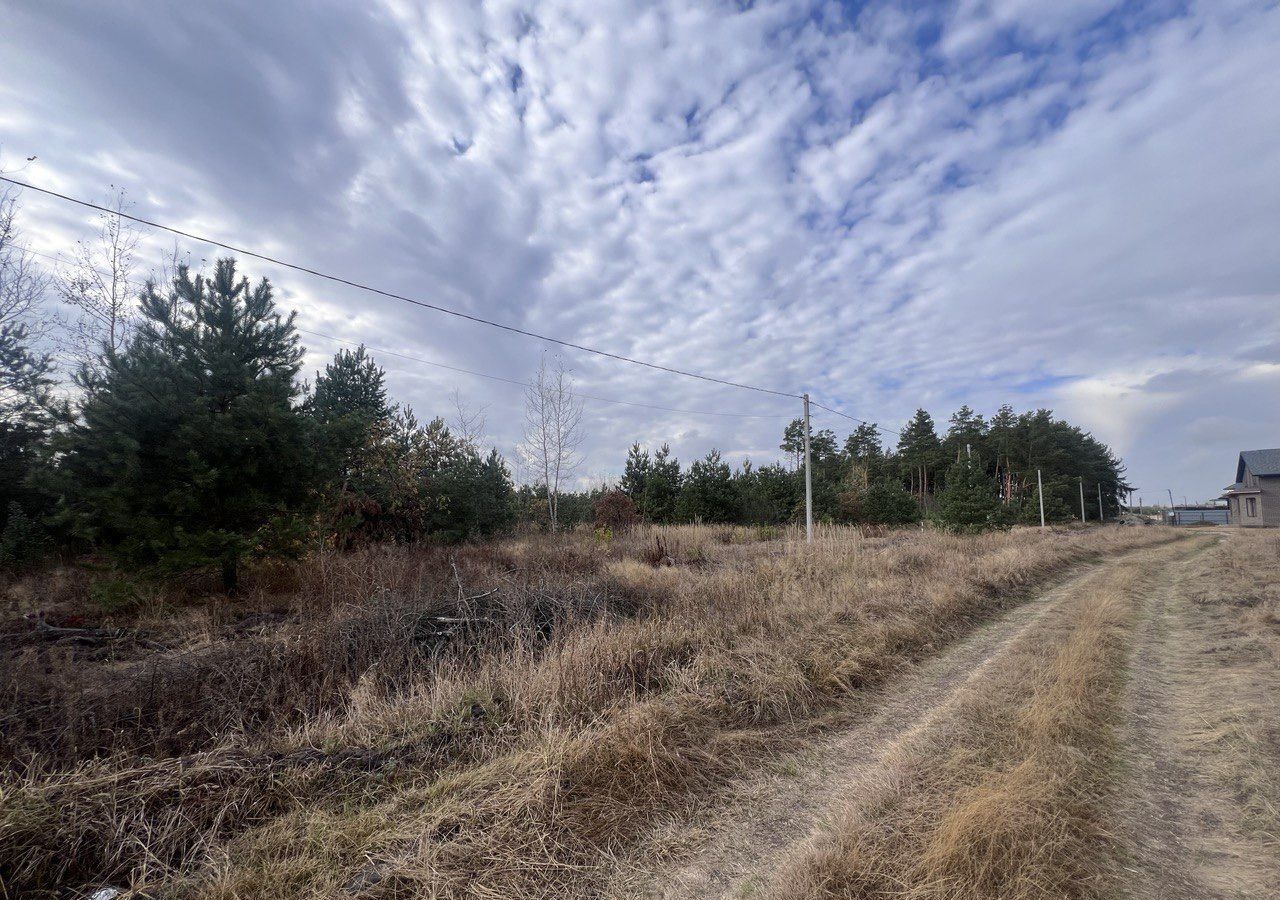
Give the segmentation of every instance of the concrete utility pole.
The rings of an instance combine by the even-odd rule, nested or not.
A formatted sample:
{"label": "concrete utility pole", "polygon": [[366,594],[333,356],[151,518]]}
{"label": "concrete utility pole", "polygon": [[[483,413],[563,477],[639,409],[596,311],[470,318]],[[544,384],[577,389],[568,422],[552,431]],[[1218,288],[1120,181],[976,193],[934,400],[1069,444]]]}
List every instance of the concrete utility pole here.
{"label": "concrete utility pole", "polygon": [[1083,489],[1083,480],[1081,476],[1079,479],[1079,485],[1080,499],[1082,523],[1087,522]]}
{"label": "concrete utility pole", "polygon": [[1103,497],[1100,483],[1098,483],[1097,488],[1098,492],[1099,512],[1099,521],[1104,523],[1105,517],[1103,503]]}
{"label": "concrete utility pole", "polygon": [[1037,469],[1037,478],[1039,502],[1040,520],[1040,526],[1042,530],[1045,528],[1045,518],[1043,492],[1041,470]]}
{"label": "concrete utility pole", "polygon": [[812,473],[810,443],[810,401],[807,391],[803,396],[804,442],[805,466],[806,537],[807,542],[812,543],[813,537],[812,482]]}

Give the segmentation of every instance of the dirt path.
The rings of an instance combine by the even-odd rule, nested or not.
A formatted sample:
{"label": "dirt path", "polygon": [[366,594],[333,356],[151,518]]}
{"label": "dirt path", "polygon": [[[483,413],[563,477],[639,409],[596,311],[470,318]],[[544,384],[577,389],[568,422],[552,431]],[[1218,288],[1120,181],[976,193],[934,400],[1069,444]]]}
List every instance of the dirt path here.
{"label": "dirt path", "polygon": [[1123,895],[1141,900],[1207,900],[1211,898],[1280,898],[1280,862],[1274,838],[1250,828],[1244,818],[1240,799],[1224,777],[1248,749],[1216,739],[1228,733],[1231,720],[1248,716],[1248,705],[1274,702],[1274,685],[1264,668],[1251,664],[1246,646],[1228,611],[1195,604],[1194,578],[1204,559],[1197,555],[1179,561],[1150,598],[1135,638],[1129,689],[1125,704],[1127,724],[1122,736],[1128,786],[1120,808],[1121,834],[1129,855],[1121,877]]}
{"label": "dirt path", "polygon": [[927,726],[965,684],[979,678],[1003,650],[1047,614],[1108,578],[1117,566],[1159,564],[1186,556],[1190,547],[1181,544],[1126,553],[1071,578],[998,618],[908,673],[903,673],[870,698],[860,721],[834,729],[826,736],[808,742],[804,750],[737,784],[720,803],[690,820],[662,826],[640,853],[619,865],[620,873],[605,895],[614,898],[663,898],[667,900],[750,897],[756,894],[788,851],[813,833],[831,814],[853,803],[870,780],[883,776],[885,759],[912,731]]}

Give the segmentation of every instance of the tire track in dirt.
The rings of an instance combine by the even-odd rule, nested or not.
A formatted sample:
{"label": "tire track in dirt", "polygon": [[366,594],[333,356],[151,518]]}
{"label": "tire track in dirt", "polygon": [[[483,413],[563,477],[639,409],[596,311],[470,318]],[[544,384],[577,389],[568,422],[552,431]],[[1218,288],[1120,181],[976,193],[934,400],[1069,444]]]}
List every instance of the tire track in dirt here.
{"label": "tire track in dirt", "polygon": [[861,790],[883,775],[887,756],[911,733],[928,725],[966,685],[980,678],[1003,651],[1048,614],[1110,576],[1117,566],[1146,564],[1155,555],[1175,557],[1187,551],[1181,542],[1132,552],[1103,561],[1010,610],[965,637],[940,654],[899,675],[865,698],[863,718],[854,724],[840,724],[826,737],[807,741],[805,748],[754,776],[740,780],[718,802],[690,820],[659,826],[651,840],[618,866],[618,874],[602,895],[611,898],[661,898],[665,900],[697,900],[752,897],[761,889],[787,852],[814,832],[830,815],[855,801]]}
{"label": "tire track in dirt", "polygon": [[1126,784],[1117,812],[1121,843],[1127,854],[1119,876],[1121,895],[1139,900],[1209,900],[1213,898],[1280,898],[1280,864],[1273,845],[1244,825],[1239,798],[1213,776],[1214,752],[1196,748],[1196,733],[1242,698],[1237,693],[1249,689],[1249,677],[1233,677],[1218,651],[1228,649],[1239,634],[1215,619],[1212,609],[1194,605],[1190,573],[1200,554],[1176,562],[1172,572],[1149,597],[1135,636],[1129,685],[1124,702],[1125,726],[1121,734]]}

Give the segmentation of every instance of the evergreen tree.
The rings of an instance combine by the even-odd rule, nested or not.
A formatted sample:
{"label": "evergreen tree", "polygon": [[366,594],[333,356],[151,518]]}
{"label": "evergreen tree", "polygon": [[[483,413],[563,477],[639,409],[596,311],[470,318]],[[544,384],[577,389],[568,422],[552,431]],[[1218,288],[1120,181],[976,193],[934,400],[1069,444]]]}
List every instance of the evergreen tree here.
{"label": "evergreen tree", "polygon": [[620,488],[635,504],[638,514],[645,519],[649,518],[645,503],[647,483],[652,469],[652,461],[647,450],[641,448],[640,443],[633,443],[629,451],[621,481]]}
{"label": "evergreen tree", "polygon": [[676,507],[681,488],[681,475],[679,461],[671,455],[669,446],[665,443],[653,455],[651,467],[646,477],[643,506],[647,520],[658,523],[670,523],[676,520]]}
{"label": "evergreen tree", "polygon": [[53,381],[51,358],[31,350],[28,328],[21,323],[0,324],[0,529],[4,528],[10,510],[21,507],[25,515],[43,510],[47,500],[34,481],[45,457],[43,450],[59,416],[51,394]]}
{"label": "evergreen tree", "polygon": [[863,494],[861,522],[868,524],[889,525],[904,525],[918,522],[920,518],[920,509],[914,498],[895,481],[888,481],[870,485]]}
{"label": "evergreen tree", "polygon": [[939,466],[942,455],[941,444],[936,433],[934,423],[928,412],[920,408],[900,434],[898,453],[903,477],[909,483],[911,492],[919,498],[921,505],[925,503],[933,487],[933,472]]}
{"label": "evergreen tree", "polygon": [[801,474],[788,470],[782,463],[756,468],[748,460],[734,477],[738,498],[735,521],[745,524],[780,524],[791,520],[800,508],[802,516],[803,492],[803,480]]}
{"label": "evergreen tree", "polygon": [[349,483],[376,432],[384,429],[393,414],[387,400],[384,370],[373,361],[362,344],[357,350],[340,350],[317,378],[314,390],[306,405],[307,412],[315,423],[322,476],[327,482],[340,487]]}
{"label": "evergreen tree", "polygon": [[982,416],[974,411],[966,403],[950,417],[948,430],[944,443],[947,457],[950,462],[958,461],[963,454],[970,453],[985,456],[985,442],[988,431],[987,424]]}
{"label": "evergreen tree", "polygon": [[783,442],[778,447],[791,457],[793,469],[798,470],[802,462],[804,449],[804,424],[803,419],[797,418],[788,423],[784,430]]}
{"label": "evergreen tree", "polygon": [[693,463],[682,481],[676,511],[677,519],[686,522],[725,523],[734,521],[737,503],[730,466],[723,461],[718,450],[713,449],[706,457]]}
{"label": "evergreen tree", "polygon": [[61,481],[66,518],[81,537],[113,549],[127,561],[178,571],[217,566],[227,590],[235,590],[239,561],[253,550],[272,551],[265,543],[272,521],[303,505],[308,487],[308,443],[302,415],[293,403],[299,392],[295,379],[302,355],[291,315],[282,318],[276,307],[271,286],[265,279],[251,287],[246,277],[237,278],[234,260],[222,259],[211,277],[193,276],[181,265],[167,293],[149,282],[141,298],[141,323],[122,353],[106,351],[100,367],[84,378],[79,420],[61,443]]}
{"label": "evergreen tree", "polygon": [[966,532],[979,531],[999,526],[1001,522],[1001,508],[995,483],[986,473],[977,458],[966,455],[950,467],[947,476],[946,485],[939,498],[941,520],[952,530]]}
{"label": "evergreen tree", "polygon": [[873,423],[862,423],[847,437],[843,448],[845,457],[849,465],[848,474],[850,483],[865,487],[872,483],[881,481],[887,474],[886,457],[877,426]]}
{"label": "evergreen tree", "polygon": [[37,560],[45,548],[45,537],[38,524],[29,518],[21,506],[15,501],[9,504],[4,526],[0,529],[0,572],[19,572]]}

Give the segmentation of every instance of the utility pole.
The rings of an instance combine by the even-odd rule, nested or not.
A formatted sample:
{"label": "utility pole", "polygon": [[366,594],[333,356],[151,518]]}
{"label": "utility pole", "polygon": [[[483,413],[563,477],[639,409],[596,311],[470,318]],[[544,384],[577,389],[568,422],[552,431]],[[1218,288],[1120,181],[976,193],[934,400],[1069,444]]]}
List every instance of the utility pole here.
{"label": "utility pole", "polygon": [[1105,516],[1103,502],[1103,497],[1100,483],[1098,483],[1097,488],[1098,492],[1099,512],[1099,522],[1105,522]]}
{"label": "utility pole", "polygon": [[805,476],[806,541],[811,544],[813,540],[812,485],[812,472],[810,442],[810,401],[807,391],[803,396]]}
{"label": "utility pole", "polygon": [[1081,476],[1079,479],[1079,488],[1082,524],[1087,522],[1083,489],[1083,480]]}
{"label": "utility pole", "polygon": [[1172,489],[1166,488],[1169,498],[1169,507],[1168,520],[1169,524],[1176,524],[1176,516],[1174,512],[1174,502],[1171,490]]}
{"label": "utility pole", "polygon": [[1042,532],[1045,528],[1045,518],[1042,479],[1041,470],[1037,469],[1037,475],[1038,493],[1039,499],[1040,525]]}

